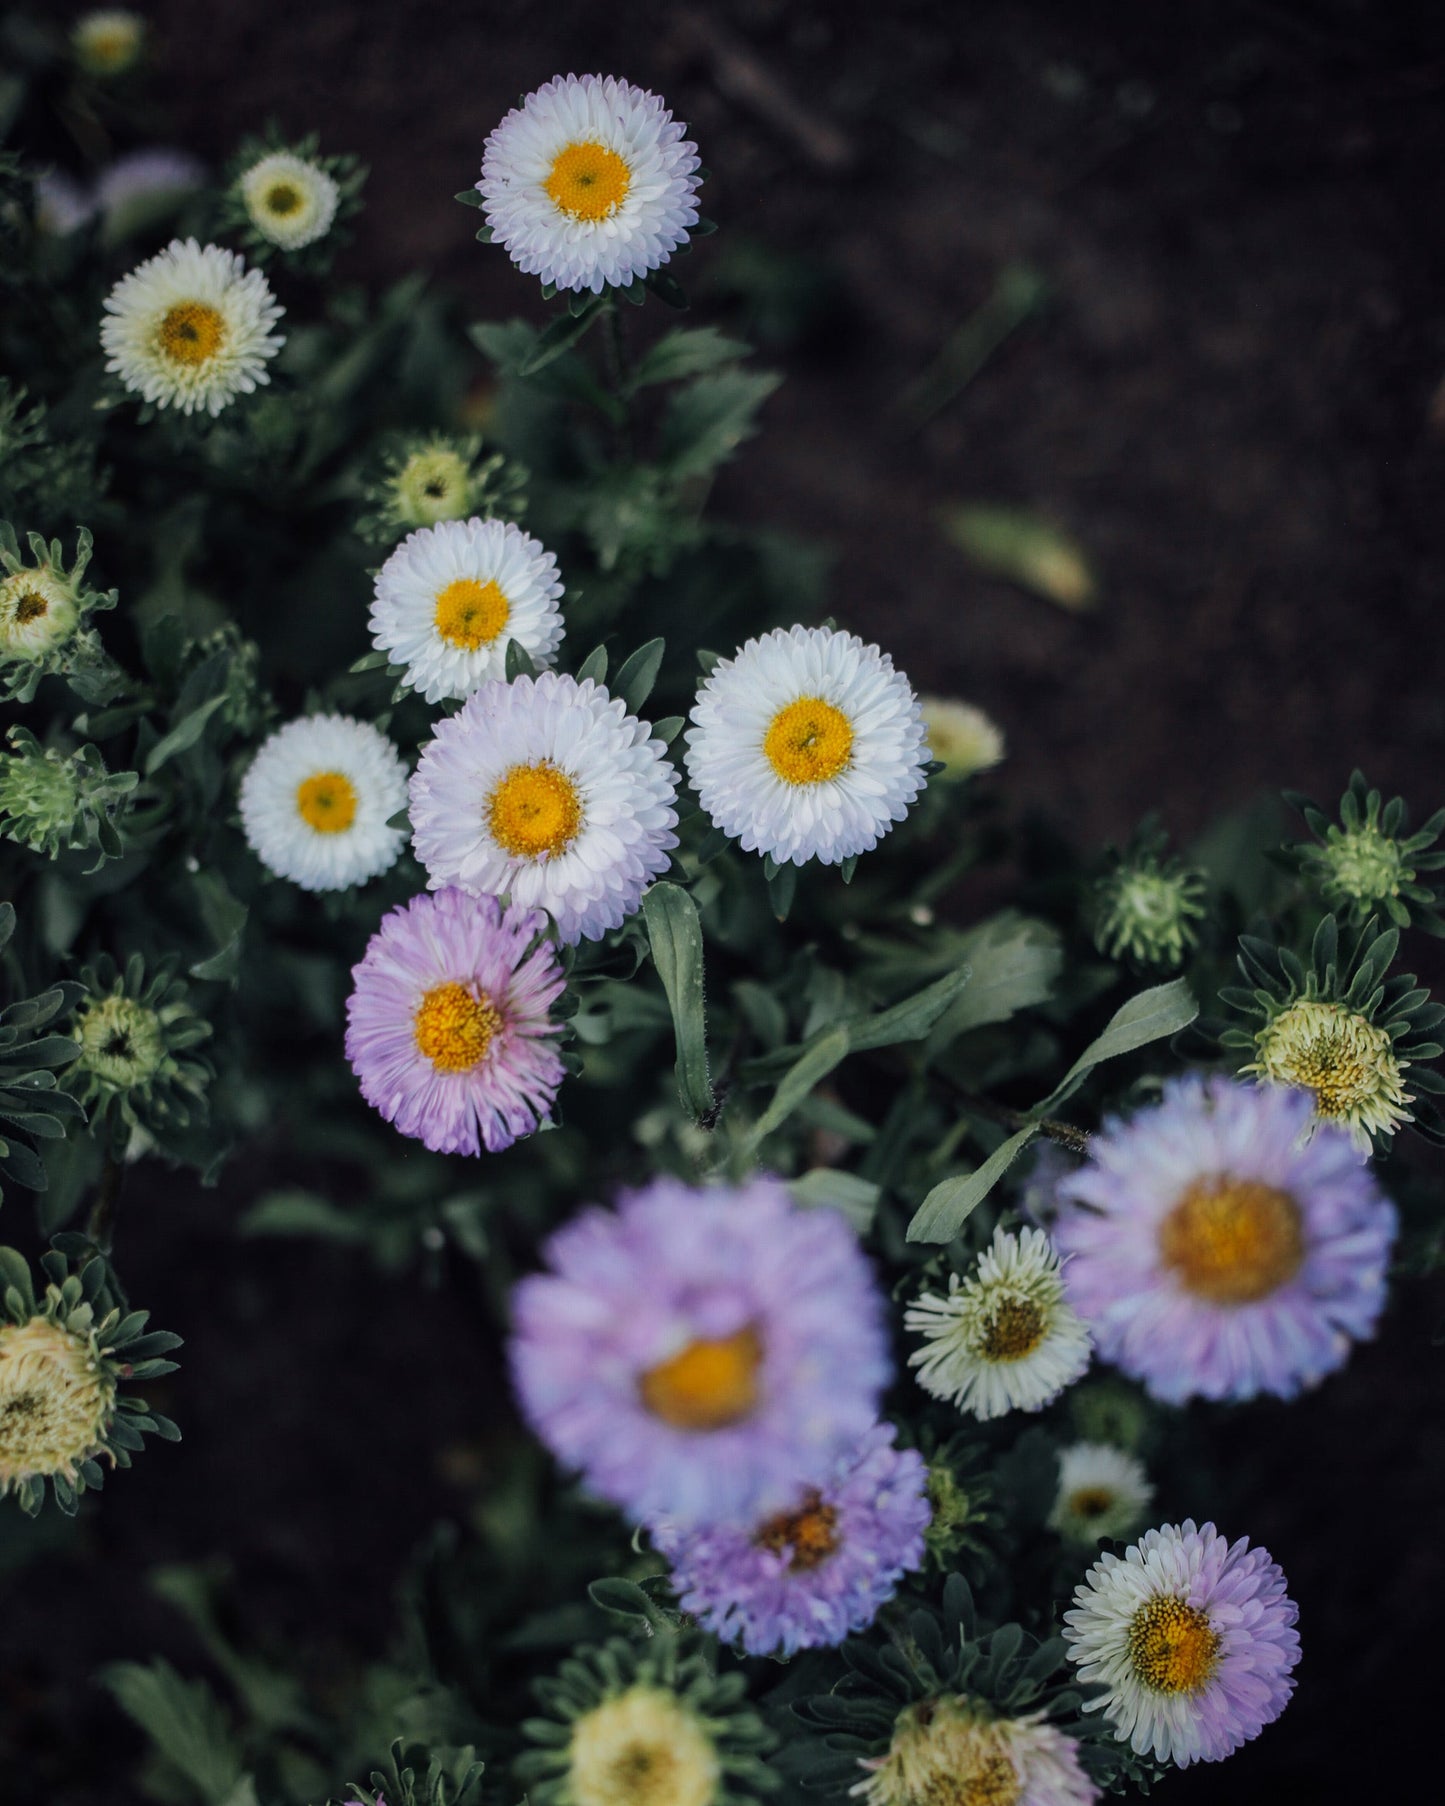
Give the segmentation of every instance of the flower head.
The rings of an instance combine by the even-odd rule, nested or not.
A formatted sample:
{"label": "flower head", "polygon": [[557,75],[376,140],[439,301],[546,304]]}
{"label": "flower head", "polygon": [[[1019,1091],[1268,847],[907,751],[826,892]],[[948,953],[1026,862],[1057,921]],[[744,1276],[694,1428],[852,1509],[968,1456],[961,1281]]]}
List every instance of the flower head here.
{"label": "flower head", "polygon": [[211,1035],[211,1025],[191,1008],[189,988],[177,974],[178,960],[172,957],[157,963],[148,977],[141,956],[133,955],[122,971],[107,955],[80,972],[86,994],[77,1005],[71,1031],[80,1052],[63,1077],[65,1088],[91,1109],[94,1119],[108,1121],[117,1152],[123,1153],[153,1137],[161,1141],[207,1115],[206,1092],[214,1071],[194,1050]]}
{"label": "flower head", "polygon": [[70,37],[72,50],[78,65],[87,74],[99,77],[112,77],[126,73],[140,60],[144,47],[146,32],[145,21],[137,14],[126,9],[108,8],[89,12],[81,16],[72,27]]}
{"label": "flower head", "polygon": [[919,699],[931,757],[944,763],[945,769],[939,776],[944,783],[956,783],[997,766],[1005,756],[1004,736],[995,722],[978,706],[948,698],[924,696]]}
{"label": "flower head", "polygon": [[38,231],[47,236],[57,238],[65,237],[90,221],[96,213],[96,199],[89,189],[63,170],[48,168],[36,172],[33,184],[35,225]]}
{"label": "flower head", "polygon": [[509,894],[513,903],[548,910],[564,943],[600,938],[638,908],[644,888],[666,868],[674,845],[676,776],[648,725],[627,714],[624,704],[592,680],[550,673],[481,684],[458,713],[439,723],[410,784],[415,849],[433,888],[453,884],[474,894]]}
{"label": "flower head", "polygon": [[525,1414],[561,1461],[582,1470],[588,1486],[638,1519],[670,1518],[683,1526],[757,1521],[797,1505],[799,1488],[827,1484],[836,1464],[875,1424],[877,1398],[889,1372],[878,1291],[846,1220],[827,1209],[796,1209],[783,1185],[762,1177],[740,1187],[696,1191],[665,1177],[624,1198],[615,1212],[590,1209],[555,1233],[544,1250],[551,1270],[524,1280],[514,1294],[513,1376]]}
{"label": "flower head", "polygon": [[1133,1530],[1152,1504],[1154,1490],[1141,1463],[1132,1455],[1108,1444],[1076,1443],[1061,1450],[1058,1489],[1048,1522],[1066,1540],[1086,1544],[1123,1536]]}
{"label": "flower head", "polygon": [[1242,1069],[1272,1084],[1304,1088],[1312,1094],[1319,1118],[1348,1127],[1362,1152],[1368,1151],[1373,1135],[1390,1135],[1409,1119],[1413,1095],[1404,1089],[1403,1073],[1406,1063],[1398,1059],[1389,1033],[1362,1013],[1337,1002],[1302,998],[1270,1017],[1255,1042],[1255,1058]]}
{"label": "flower head", "polygon": [[683,1608],[724,1641],[738,1640],[747,1653],[792,1655],[800,1648],[834,1645],[871,1623],[880,1606],[893,1595],[904,1573],[921,1565],[924,1557],[923,1532],[930,1519],[924,1462],[915,1451],[894,1449],[892,1427],[879,1424],[839,1461],[828,1481],[800,1492],[790,1506],[751,1521],[688,1529],[664,1521],[648,1525],[655,1544],[673,1565],[673,1584]]}
{"label": "flower head", "polygon": [[905,1329],[926,1339],[908,1360],[924,1390],[986,1420],[1016,1409],[1038,1411],[1083,1373],[1092,1354],[1089,1334],[1064,1296],[1059,1257],[1043,1231],[1029,1227],[1017,1234],[999,1228],[967,1279],[951,1274],[947,1296],[925,1293],[905,1312]]}
{"label": "flower head", "polygon": [[535,1692],[548,1718],[529,1720],[522,1728],[535,1747],[517,1760],[515,1774],[535,1806],[734,1806],[766,1789],[771,1779],[760,1759],[774,1741],[758,1717],[743,1701],[734,1677],[719,1681],[701,1653],[667,1637],[644,1651],[620,1639],[579,1653],[564,1663],[557,1677],[536,1683]]}
{"label": "flower head", "polygon": [[1112,959],[1128,959],[1141,967],[1178,968],[1199,939],[1195,923],[1205,916],[1205,885],[1202,873],[1166,854],[1167,836],[1151,822],[1146,822],[1123,854],[1114,854],[1111,868],[1095,885],[1094,939],[1098,949]]}
{"label": "flower head", "polygon": [[509,113],[486,140],[479,189],[491,234],[522,270],[559,289],[600,293],[605,286],[626,286],[669,260],[699,219],[694,197],[700,181],[697,151],[659,97],[612,77],[567,75],[548,82]]}
{"label": "flower head", "polygon": [[1356,926],[1380,912],[1402,929],[1413,921],[1435,933],[1444,933],[1439,881],[1427,876],[1445,867],[1445,850],[1432,850],[1445,827],[1445,810],[1438,811],[1413,834],[1409,832],[1407,806],[1400,796],[1385,803],[1380,791],[1369,787],[1361,771],[1356,769],[1340,802],[1340,823],[1333,822],[1307,797],[1290,794],[1317,840],[1290,844],[1285,849],[1330,908]]}
{"label": "flower head", "polygon": [[922,787],[928,754],[920,709],[906,678],[887,655],[847,632],[797,626],[752,639],[731,659],[720,661],[699,692],[687,738],[686,764],[706,814],[745,849],[801,865],[813,857],[834,865],[872,848],[906,812]]}
{"label": "flower head", "polygon": [[284,251],[296,251],[326,236],[335,218],[340,198],[339,183],[321,163],[284,150],[270,152],[259,157],[242,173],[239,182],[240,195],[250,222],[261,237]]}
{"label": "flower head", "polygon": [[1073,1595],[1073,1609],[1064,1615],[1065,1639],[1081,1680],[1102,1685],[1107,1692],[1085,1702],[1085,1710],[1103,1710],[1119,1735],[1137,1752],[1185,1766],[1197,1760],[1218,1761],[1254,1737],[1281,1713],[1294,1688],[1291,1672],[1298,1660],[1297,1608],[1286,1595],[1284,1574],[1262,1548],[1250,1549],[1247,1537],[1229,1546],[1212,1525],[1186,1522],[1150,1531],[1121,1558],[1105,1552]]}
{"label": "flower head", "polygon": [[536,540],[508,521],[470,519],[444,522],[412,533],[389,557],[377,575],[370,622],[374,643],[406,671],[406,680],[430,702],[468,695],[489,679],[504,680],[507,645],[517,642],[539,668],[552,664],[564,633],[558,603],[563,593],[555,557]]}
{"label": "flower head", "polygon": [[298,718],[269,736],[241,781],[240,806],[247,841],[268,869],[310,891],[342,889],[365,882],[390,868],[401,851],[405,832],[387,825],[406,805],[406,773],[394,745],[370,724],[347,717],[328,715]]}
{"label": "flower head", "polygon": [[994,1717],[983,1703],[963,1695],[948,1695],[911,1704],[898,1716],[886,1754],[860,1763],[868,1774],[849,1791],[867,1806],[1053,1806],[1092,1806],[1100,1791],[1081,1767],[1077,1742],[1035,1715],[1022,1718]]}
{"label": "flower head", "polygon": [[1055,1238],[1068,1257],[1063,1278],[1070,1299],[1094,1333],[1101,1354],[1169,1403],[1195,1396],[1240,1399],[1266,1393],[1288,1398],[1344,1363],[1352,1341],[1371,1335],[1383,1303],[1396,1213],[1342,1131],[1325,1125],[1308,1138],[1312,1104],[1307,1093],[1190,1075],[1167,1084],[1161,1103],[1126,1120],[1111,1118],[1091,1140],[1089,1161],[1059,1185],[1063,1208]]}
{"label": "flower head", "polygon": [[80,528],[74,560],[67,570],[61,543],[29,533],[30,562],[22,555],[16,535],[8,522],[0,522],[0,669],[0,696],[22,702],[32,701],[42,677],[52,673],[67,676],[91,700],[99,700],[106,660],[94,631],[87,626],[89,614],[116,606],[117,592],[93,592],[82,583],[94,545],[88,529]]}
{"label": "flower head", "polygon": [[0,834],[52,859],[62,850],[98,850],[97,865],[122,851],[115,823],[139,781],[136,772],[108,773],[98,749],[88,745],[70,753],[42,746],[27,729],[16,724],[8,732],[11,755],[0,754]]}
{"label": "flower head", "polygon": [[410,532],[472,517],[502,521],[516,518],[524,510],[526,473],[497,452],[482,459],[480,435],[431,435],[394,439],[381,457],[377,474],[366,487],[367,508],[357,523],[360,534],[373,544],[391,546]]}
{"label": "flower head", "polygon": [[188,415],[199,408],[217,416],[236,396],[270,380],[266,365],[285,341],[271,332],[283,312],[260,270],[247,270],[239,254],[190,239],[178,240],[122,278],[106,299],[101,334],[107,370],[118,375],[123,385],[158,407],[175,406]]}
{"label": "flower head", "polygon": [[437,1152],[474,1154],[505,1149],[545,1120],[564,1072],[553,1038],[560,1030],[547,1011],[566,984],[551,943],[536,944],[546,915],[451,889],[419,895],[384,918],[353,974],[345,1049],[368,1102],[399,1129]]}

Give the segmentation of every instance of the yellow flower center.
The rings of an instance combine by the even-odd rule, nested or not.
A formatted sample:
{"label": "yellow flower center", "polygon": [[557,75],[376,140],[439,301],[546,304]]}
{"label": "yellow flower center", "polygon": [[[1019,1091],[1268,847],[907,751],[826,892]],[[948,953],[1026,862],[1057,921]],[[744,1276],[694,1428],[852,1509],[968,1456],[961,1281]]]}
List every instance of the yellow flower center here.
{"label": "yellow flower center", "polygon": [[77,1463],[98,1451],[114,1405],[114,1385],[87,1339],[66,1330],[47,1317],[37,1316],[22,1324],[7,1323],[0,1327],[0,1494],[16,1481],[58,1473],[74,1480]]}
{"label": "yellow flower center", "polygon": [[711,1806],[721,1775],[715,1746],[701,1724],[668,1692],[655,1687],[635,1686],[583,1714],[575,1722],[570,1743],[566,1796],[573,1806]]}
{"label": "yellow flower center", "polygon": [[1189,1186],[1159,1226],[1158,1241],[1161,1258],[1175,1272],[1186,1291],[1215,1303],[1236,1305],[1256,1302],[1274,1292],[1300,1269],[1305,1251],[1301,1213],[1290,1194],[1259,1182],[1225,1177],[1201,1181]]}
{"label": "yellow flower center", "polygon": [[548,761],[533,765],[512,767],[495,786],[488,803],[488,825],[494,839],[510,856],[529,859],[556,855],[566,850],[578,833],[583,819],[580,799],[572,780]]}
{"label": "yellow flower center", "polygon": [[458,1072],[473,1069],[486,1057],[494,1037],[502,1025],[502,1017],[485,994],[475,993],[459,982],[446,982],[427,991],[415,1014],[413,1030],[417,1048],[441,1072]]}
{"label": "yellow flower center", "polygon": [[625,160],[616,152],[595,141],[568,144],[556,157],[544,185],[547,193],[561,212],[575,220],[597,221],[612,213],[626,198],[631,182],[631,172]]}
{"label": "yellow flower center", "polygon": [[219,310],[204,302],[186,301],[172,306],[163,317],[158,332],[159,350],[175,363],[193,367],[204,364],[217,354],[226,336],[226,322]]}
{"label": "yellow flower center", "polygon": [[803,697],[783,707],[773,718],[763,742],[763,751],[774,771],[784,782],[795,786],[819,783],[836,777],[850,762],[854,735],[851,723],[840,710],[818,697]]}
{"label": "yellow flower center", "polygon": [[995,1304],[983,1331],[978,1353],[995,1362],[1010,1362],[1022,1359],[1034,1351],[1043,1340],[1047,1327],[1047,1317],[1041,1306],[1032,1300],[1004,1297]]}
{"label": "yellow flower center", "polygon": [[21,594],[15,606],[14,619],[17,625],[24,626],[46,614],[49,608],[48,600],[37,591],[26,591]]}
{"label": "yellow flower center", "polygon": [[726,1427],[747,1417],[759,1400],[758,1377],[763,1355],[762,1342],[751,1325],[726,1339],[692,1341],[676,1354],[646,1371],[639,1381],[639,1392],[646,1408],[670,1426],[684,1430],[709,1431]]}
{"label": "yellow flower center", "polygon": [[293,183],[283,181],[276,183],[267,190],[264,199],[265,207],[273,214],[284,217],[296,212],[303,205],[303,194]]}
{"label": "yellow flower center", "polygon": [[1069,1496],[1068,1505],[1072,1513],[1085,1519],[1099,1516],[1108,1511],[1115,1502],[1115,1494],[1105,1486],[1079,1488]]}
{"label": "yellow flower center", "polygon": [[1191,1693],[1208,1683],[1217,1665],[1221,1644],[1205,1613],[1180,1599],[1166,1596],[1150,1600],[1136,1610],[1127,1632],[1128,1657],[1138,1680],[1153,1691],[1169,1694]]}
{"label": "yellow flower center", "polygon": [[439,636],[452,645],[470,652],[492,643],[507,625],[510,609],[508,599],[494,579],[483,582],[471,577],[454,579],[440,591],[436,599],[435,624]]}
{"label": "yellow flower center", "polygon": [[838,1547],[836,1508],[824,1503],[816,1489],[806,1495],[801,1509],[791,1513],[780,1513],[766,1521],[756,1534],[755,1542],[777,1553],[789,1553],[789,1571],[811,1570],[827,1559]]}
{"label": "yellow flower center", "polygon": [[357,811],[358,797],[354,785],[343,773],[331,771],[316,774],[299,783],[296,794],[296,806],[299,814],[316,833],[331,834],[344,832],[352,826]]}
{"label": "yellow flower center", "polygon": [[1402,1069],[1388,1032],[1342,1004],[1303,998],[1275,1017],[1259,1036],[1257,1061],[1247,1071],[1313,1091],[1319,1116],[1369,1128],[1391,1130],[1409,1114],[1401,1107],[1410,1100],[1402,1085]]}

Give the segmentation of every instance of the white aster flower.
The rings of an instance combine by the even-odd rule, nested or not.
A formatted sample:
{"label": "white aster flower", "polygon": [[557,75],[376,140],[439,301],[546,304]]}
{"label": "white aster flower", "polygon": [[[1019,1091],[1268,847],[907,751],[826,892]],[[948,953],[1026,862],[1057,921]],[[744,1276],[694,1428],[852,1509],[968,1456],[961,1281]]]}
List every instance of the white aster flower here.
{"label": "white aster flower", "polygon": [[267,738],[241,782],[240,807],[247,841],[269,870],[311,891],[344,889],[379,875],[395,863],[406,831],[386,824],[406,806],[406,772],[394,745],[372,725],[347,717],[331,715],[298,718]]}
{"label": "white aster flower", "polygon": [[931,756],[945,764],[944,782],[960,782],[974,774],[996,767],[1005,757],[1004,736],[998,726],[985,712],[974,705],[953,699],[925,696],[919,699]]}
{"label": "white aster flower", "polygon": [[188,414],[199,408],[215,416],[239,394],[269,380],[265,365],[285,341],[270,331],[283,312],[260,270],[247,270],[239,254],[190,239],[176,241],[121,279],[106,300],[100,340],[107,355],[106,369],[118,375],[125,386],[160,407],[175,405]]}
{"label": "white aster flower", "polygon": [[288,151],[278,151],[262,156],[240,176],[239,188],[249,219],[262,237],[285,251],[295,251],[324,237],[334,221],[340,199],[340,188],[330,173],[319,164]]}
{"label": "white aster flower", "polygon": [[908,1358],[923,1389],[987,1421],[1014,1409],[1038,1411],[1083,1374],[1092,1353],[1089,1332],[1064,1297],[1059,1256],[1043,1231],[1030,1227],[1015,1235],[1000,1228],[966,1280],[951,1274],[947,1297],[925,1293],[905,1313],[905,1329],[925,1337],[925,1344]]}
{"label": "white aster flower", "polygon": [[522,270],[562,289],[600,292],[606,285],[625,286],[663,264],[686,239],[699,214],[693,197],[699,184],[697,151],[659,97],[612,77],[567,75],[546,83],[503,119],[486,141],[479,190],[492,234]]}
{"label": "white aster flower", "polygon": [[506,646],[515,639],[541,668],[552,664],[564,631],[557,603],[563,592],[554,556],[512,522],[474,519],[445,522],[411,533],[385,562],[377,576],[370,625],[374,642],[396,664],[405,665],[407,681],[430,702],[467,696],[484,681],[505,677]]}
{"label": "white aster flower", "polygon": [[800,865],[812,857],[834,865],[873,847],[894,822],[901,821],[925,782],[922,769],[928,758],[919,706],[906,677],[894,669],[891,658],[848,632],[796,626],[750,640],[732,659],[720,661],[698,693],[687,737],[686,765],[704,809],[714,823],[746,849]]}
{"label": "white aster flower", "polygon": [[1152,1504],[1154,1490],[1141,1463],[1132,1455],[1112,1445],[1083,1442],[1061,1450],[1058,1492],[1048,1520],[1050,1527],[1067,1540],[1086,1544],[1126,1535],[1134,1529]]}
{"label": "white aster flower", "polygon": [[86,73],[97,76],[112,76],[124,73],[138,61],[143,49],[146,32],[145,21],[135,13],[124,9],[102,9],[83,14],[71,29],[71,46],[77,62]]}
{"label": "white aster flower", "polygon": [[1100,1792],[1081,1765],[1078,1742],[1043,1721],[1040,1711],[1022,1718],[995,1718],[987,1705],[964,1694],[930,1698],[905,1708],[895,1721],[888,1750],[880,1757],[859,1760],[866,1776],[848,1791],[866,1806],[1093,1806]]}
{"label": "white aster flower", "polygon": [[410,784],[414,846],[434,890],[452,883],[474,894],[509,895],[514,904],[545,909],[553,916],[563,943],[599,938],[638,909],[643,889],[666,868],[674,845],[676,775],[648,724],[626,714],[625,705],[592,680],[549,672],[482,684],[458,713],[439,723]]}

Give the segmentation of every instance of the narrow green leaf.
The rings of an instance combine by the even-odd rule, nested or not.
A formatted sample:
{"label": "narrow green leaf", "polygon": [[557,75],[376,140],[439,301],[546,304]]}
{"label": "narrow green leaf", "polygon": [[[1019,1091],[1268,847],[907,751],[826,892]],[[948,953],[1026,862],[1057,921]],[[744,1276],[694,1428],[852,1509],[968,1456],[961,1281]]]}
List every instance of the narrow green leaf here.
{"label": "narrow green leaf", "polygon": [[712,1121],[717,1107],[707,1065],[702,933],[696,905],[688,892],[674,884],[663,882],[652,885],[643,897],[643,911],[652,953],[672,1014],[677,1052],[676,1071],[679,1095],[696,1122]]}
{"label": "narrow green leaf", "polygon": [[591,303],[575,314],[568,312],[555,319],[541,333],[530,351],[517,366],[515,374],[522,379],[535,375],[572,348],[588,331],[599,316],[604,302],[598,297],[593,297]]}
{"label": "narrow green leaf", "polygon": [[839,1065],[849,1052],[851,1043],[848,1025],[840,1023],[828,1030],[811,1044],[798,1061],[783,1075],[770,1102],[749,1133],[746,1144],[749,1150],[754,1149],[783,1123],[811,1092],[818,1083]]}
{"label": "narrow green leaf", "polygon": [[952,1239],[975,1208],[983,1201],[1028,1144],[1041,1132],[1037,1125],[1029,1124],[1011,1136],[973,1173],[945,1180],[930,1191],[909,1225],[907,1236],[908,1241],[946,1242]]}
{"label": "narrow green leaf", "polygon": [[737,446],[756,431],[756,413],[781,380],[776,374],[734,370],[700,378],[672,395],[661,429],[659,461],[673,477],[708,475],[733,454]]}
{"label": "narrow green leaf", "polygon": [[972,971],[965,965],[895,1005],[870,1017],[854,1021],[851,1025],[852,1047],[856,1052],[923,1038],[960,996],[970,981]]}
{"label": "narrow green leaf", "polygon": [[523,675],[536,676],[536,666],[530,654],[517,639],[509,639],[505,649],[504,665],[506,680],[510,682]]}
{"label": "narrow green leaf", "polygon": [[665,640],[660,637],[647,642],[630,656],[619,669],[612,687],[613,694],[621,697],[629,714],[637,715],[650,696],[660,670],[665,650]]}
{"label": "narrow green leaf", "polygon": [[124,1711],[148,1734],[160,1752],[183,1774],[210,1806],[219,1806],[230,1797],[242,1778],[242,1760],[219,1702],[204,1681],[185,1682],[170,1665],[158,1659],[148,1666],[127,1662],[112,1664],[101,1676]]}
{"label": "narrow green leaf", "polygon": [[1200,1009],[1185,979],[1179,978],[1138,993],[1119,1008],[1101,1034],[1085,1049],[1053,1092],[1033,1109],[1039,1117],[1048,1114],[1075,1092],[1095,1066],[1178,1032],[1196,1019]]}
{"label": "narrow green leaf", "polygon": [[790,1184],[789,1189],[795,1201],[806,1208],[826,1207],[836,1209],[844,1215],[860,1235],[866,1234],[871,1226],[881,1192],[880,1186],[849,1172],[820,1166],[811,1170]]}
{"label": "narrow green leaf", "polygon": [[178,753],[185,751],[199,741],[210,718],[227,700],[226,692],[211,698],[189,714],[153,747],[146,761],[145,774],[151,776]]}
{"label": "narrow green leaf", "polygon": [[790,862],[780,866],[775,866],[767,878],[771,906],[774,914],[779,921],[786,921],[795,895],[799,868]]}
{"label": "narrow green leaf", "polygon": [[579,682],[589,679],[600,685],[605,684],[608,670],[608,654],[605,646],[599,645],[588,655],[579,668],[576,675]]}
{"label": "narrow green leaf", "polygon": [[480,209],[484,204],[483,197],[477,188],[471,187],[455,194],[454,199],[461,204],[470,207]]}
{"label": "narrow green leaf", "polygon": [[707,327],[696,330],[679,329],[667,333],[652,346],[638,363],[632,378],[633,388],[705,374],[748,355],[750,348],[744,341],[727,338],[715,328]]}

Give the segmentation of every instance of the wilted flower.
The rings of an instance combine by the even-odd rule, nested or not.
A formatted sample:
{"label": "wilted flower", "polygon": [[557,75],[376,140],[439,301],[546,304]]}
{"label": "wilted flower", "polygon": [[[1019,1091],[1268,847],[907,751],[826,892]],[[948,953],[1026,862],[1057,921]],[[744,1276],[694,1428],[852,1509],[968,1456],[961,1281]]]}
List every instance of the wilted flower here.
{"label": "wilted flower", "polygon": [[24,561],[11,524],[0,521],[0,564],[6,573],[0,580],[0,694],[21,703],[32,701],[42,676],[53,673],[67,676],[79,684],[102,682],[106,662],[94,632],[85,625],[90,613],[116,606],[116,592],[92,592],[82,582],[94,545],[88,529],[80,528],[74,561],[67,571],[60,542],[31,533],[27,536],[32,562]]}
{"label": "wilted flower", "polygon": [[395,438],[382,455],[378,471],[365,488],[366,507],[357,523],[357,531],[371,543],[390,547],[410,532],[472,517],[502,520],[516,519],[525,507],[526,472],[497,452],[483,458],[481,435],[432,435]]}
{"label": "wilted flower", "polygon": [[1104,1711],[1119,1735],[1135,1750],[1184,1767],[1197,1760],[1218,1761],[1254,1737],[1281,1713],[1295,1687],[1291,1672],[1300,1657],[1296,1606],[1286,1595],[1284,1574],[1263,1549],[1250,1549],[1247,1537],[1229,1546],[1212,1525],[1186,1522],[1151,1530],[1121,1558],[1105,1552],[1073,1595],[1074,1609],[1064,1614],[1065,1639],[1082,1680],[1103,1686],[1104,1694],[1085,1701],[1085,1711]]}

